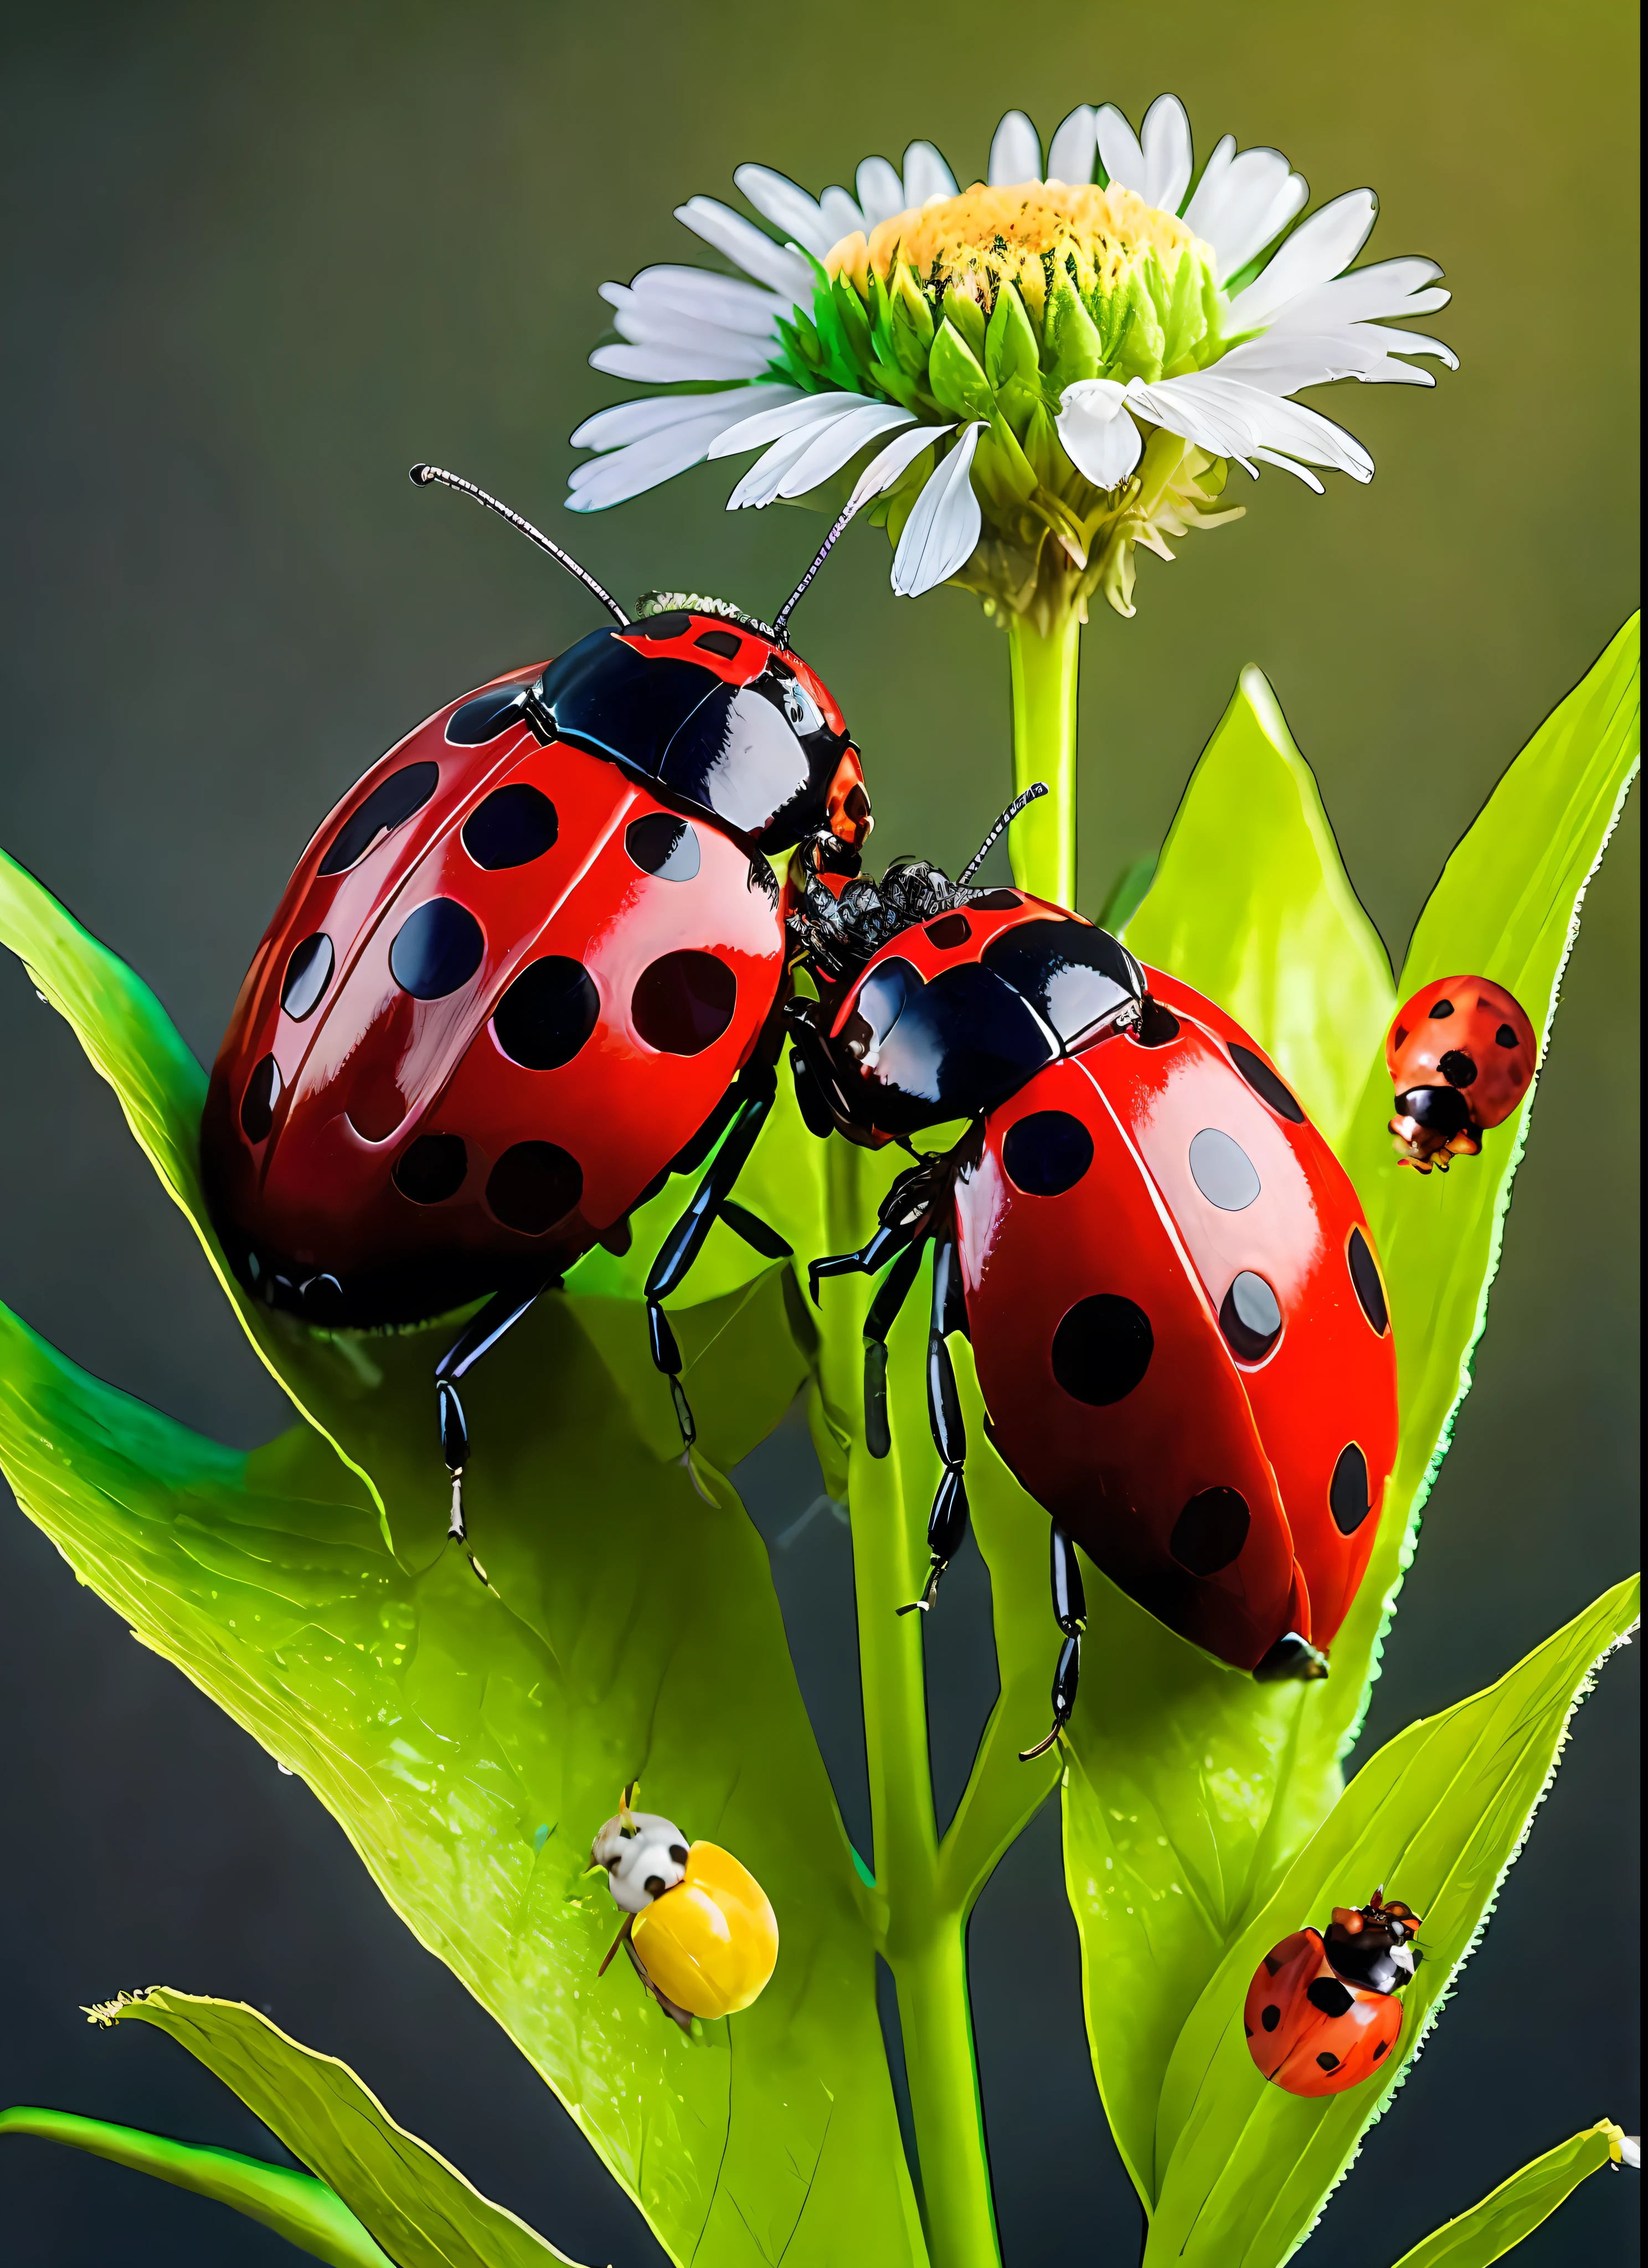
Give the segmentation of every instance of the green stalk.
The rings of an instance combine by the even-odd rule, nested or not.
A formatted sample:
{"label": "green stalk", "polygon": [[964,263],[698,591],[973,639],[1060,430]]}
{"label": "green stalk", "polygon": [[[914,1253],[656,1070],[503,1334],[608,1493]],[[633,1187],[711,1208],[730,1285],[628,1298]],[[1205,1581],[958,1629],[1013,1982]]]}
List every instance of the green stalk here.
{"label": "green stalk", "polygon": [[1008,626],[1011,658],[1015,796],[1037,781],[1044,781],[1051,792],[1020,814],[1009,833],[1014,880],[1022,889],[1061,905],[1073,908],[1076,890],[1076,743],[1080,622],[1072,608],[1058,613],[1048,634],[1042,636],[1027,615],[1012,615]]}
{"label": "green stalk", "polygon": [[[848,1467],[861,1676],[878,1894],[887,1918],[880,1949],[894,1976],[920,2173],[923,2225],[932,2268],[1000,2268],[972,2033],[966,1962],[966,1918],[971,1888],[953,1886],[941,1872],[928,1749],[922,1616],[896,1610],[919,1595],[927,1573],[926,1503],[908,1501],[898,1441],[885,1460],[870,1457],[855,1421]],[[852,1278],[827,1292],[823,1316],[823,1362],[833,1400],[857,1417],[863,1364],[862,1323],[873,1284]],[[872,1191],[885,1176],[872,1174],[868,1154],[837,1140],[829,1145],[828,1213],[834,1250],[861,1243],[874,1224]],[[894,1338],[924,1341],[924,1279],[917,1279]],[[846,1297],[848,1282],[861,1287],[857,1298]]]}

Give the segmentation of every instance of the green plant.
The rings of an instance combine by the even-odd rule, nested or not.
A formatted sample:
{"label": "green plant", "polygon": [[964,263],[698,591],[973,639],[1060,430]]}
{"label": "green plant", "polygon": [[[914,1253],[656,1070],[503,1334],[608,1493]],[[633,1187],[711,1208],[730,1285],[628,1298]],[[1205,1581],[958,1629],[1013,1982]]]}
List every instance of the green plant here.
{"label": "green plant", "polygon": [[[1221,998],[1274,1055],[1351,1170],[1382,1253],[1402,1360],[1402,1450],[1371,1571],[1323,1685],[1262,1689],[1173,1638],[1088,1567],[1089,1663],[1064,1761],[1017,1762],[1046,1720],[1045,1520],[988,1448],[966,1366],[975,1524],[990,1579],[1001,1690],[951,1828],[938,1835],[929,1774],[920,1631],[893,1611],[919,1588],[936,1462],[924,1417],[924,1329],[913,1299],[890,1342],[891,1456],[864,1454],[860,1389],[865,1283],[832,1282],[815,1318],[795,1278],[717,1228],[677,1322],[701,1438],[689,1470],[646,1344],[639,1285],[683,1195],[667,1189],[638,1215],[629,1254],[592,1253],[475,1375],[473,1412],[489,1445],[468,1495],[483,1584],[448,1543],[427,1399],[443,1330],[324,1335],[244,1301],[202,1208],[195,1145],[204,1076],[143,983],[15,864],[0,865],[0,932],[105,1077],[298,1421],[250,1456],[227,1451],[82,1373],[0,1309],[0,1461],[20,1501],[86,1582],[315,1792],[338,1819],[393,1907],[505,2026],[678,2260],[862,2257],[985,2268],[997,2257],[966,1991],[965,1925],[989,1873],[1056,1783],[1063,1787],[1067,1881],[1082,1940],[1091,2044],[1107,2117],[1151,2221],[1150,2257],[1279,2264],[1304,2239],[1475,1940],[1556,1762],[1576,1697],[1636,1616],[1635,1586],[1618,1586],[1487,1691],[1404,1732],[1343,1786],[1386,1628],[1479,1337],[1532,1098],[1445,1198],[1390,1158],[1380,1042],[1395,999],[1446,968],[1490,966],[1549,1029],[1579,905],[1636,768],[1637,634],[1633,622],[1520,755],[1453,858],[1416,932],[1399,990],[1345,876],[1312,778],[1262,677],[1249,671],[1197,767],[1128,936],[1135,949]],[[736,1848],[773,1897],[783,1935],[777,1975],[754,2009],[684,2036],[615,1976],[596,1982],[612,1911],[583,1878],[591,1832],[636,1774],[698,1833]],[[469,2251],[421,2250],[379,2154],[341,2160],[294,2075],[325,2065],[335,2101],[359,2082],[224,2004],[157,1992],[114,2012],[165,2024],[220,2071],[342,2204],[246,2172],[246,2161],[125,2138],[126,2159],[243,2202],[357,2258],[515,2260],[527,2236],[440,2168]],[[1311,2105],[1264,2090],[1230,2028],[1258,1953],[1332,1897],[1360,1896],[1396,1859],[1434,1949],[1391,2068],[1356,2094]],[[725,1476],[804,1388],[827,1486],[852,1514],[874,1866],[846,1837],[797,1690],[763,1550]],[[881,1156],[806,1137],[786,1096],[739,1186],[802,1256],[861,1242],[894,1167]],[[901,2149],[874,2002],[878,1953],[896,1977],[921,2174],[919,2197]],[[361,2089],[349,2114],[397,2134]],[[397,2165],[441,2165],[403,2136]],[[91,2121],[55,2137],[94,2146]]]}

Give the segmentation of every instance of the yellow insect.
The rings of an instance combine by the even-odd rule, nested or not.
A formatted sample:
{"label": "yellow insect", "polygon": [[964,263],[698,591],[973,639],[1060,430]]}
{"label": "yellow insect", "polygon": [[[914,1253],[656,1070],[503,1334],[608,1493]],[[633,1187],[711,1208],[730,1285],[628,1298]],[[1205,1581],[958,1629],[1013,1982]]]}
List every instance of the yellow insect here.
{"label": "yellow insect", "polygon": [[592,1845],[592,1866],[606,1871],[613,1896],[627,1917],[600,1969],[603,1974],[622,1944],[653,1999],[688,2031],[693,2016],[715,2019],[750,2007],[774,1973],[779,1935],[772,1907],[758,1882],[732,1853],[707,1841],[689,1845],[671,1820],[632,1808],[638,1785],[632,1782],[623,1792],[618,1814],[601,1827]]}

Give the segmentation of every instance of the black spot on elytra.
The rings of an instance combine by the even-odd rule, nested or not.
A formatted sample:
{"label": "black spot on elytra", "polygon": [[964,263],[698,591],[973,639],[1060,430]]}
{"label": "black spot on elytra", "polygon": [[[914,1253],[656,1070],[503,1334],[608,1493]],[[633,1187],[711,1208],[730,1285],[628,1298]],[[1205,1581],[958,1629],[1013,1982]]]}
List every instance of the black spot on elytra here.
{"label": "black spot on elytra", "polygon": [[735,659],[739,652],[742,642],[736,633],[729,630],[712,630],[700,634],[693,642],[696,647],[728,659]]}
{"label": "black spot on elytra", "polygon": [[487,1202],[495,1216],[505,1226],[529,1235],[542,1234],[573,1210],[582,1195],[583,1175],[577,1160],[557,1145],[541,1141],[525,1141],[509,1147],[494,1166],[487,1184]]}
{"label": "black spot on elytra", "polygon": [[557,814],[550,799],[527,782],[512,782],[497,790],[481,801],[464,825],[461,836],[465,850],[476,865],[488,871],[509,870],[534,861],[555,844],[558,832]]}
{"label": "black spot on elytra", "polygon": [[264,1141],[271,1130],[274,1112],[282,1090],[281,1074],[273,1055],[267,1055],[254,1065],[245,1088],[240,1110],[240,1122],[247,1140],[254,1145]]}
{"label": "black spot on elytra", "polygon": [[690,823],[668,813],[651,814],[632,822],[625,831],[625,850],[639,870],[667,881],[684,881],[695,877],[701,868],[701,850],[698,836]]}
{"label": "black spot on elytra", "polygon": [[1444,1077],[1453,1087],[1462,1089],[1467,1088],[1473,1084],[1477,1075],[1477,1067],[1473,1057],[1464,1050],[1450,1049],[1441,1056],[1438,1066]]}
{"label": "black spot on elytra", "polygon": [[969,893],[967,902],[972,909],[986,911],[1004,911],[1017,909],[1024,902],[1019,895],[1011,890],[998,888]]}
{"label": "black spot on elytra", "polygon": [[392,1174],[396,1186],[410,1201],[424,1206],[438,1204],[454,1195],[462,1183],[467,1169],[467,1148],[462,1138],[455,1134],[427,1134],[413,1141],[396,1161]]}
{"label": "black spot on elytra", "polygon": [[1251,1522],[1250,1508],[1240,1492],[1228,1487],[1214,1487],[1199,1491],[1188,1499],[1177,1519],[1168,1544],[1173,1558],[1197,1577],[1210,1577],[1235,1561],[1246,1543]]}
{"label": "black spot on elytra", "polygon": [[1449,999],[1444,998],[1436,1003],[1428,1012],[1430,1020],[1443,1020],[1452,1017],[1454,1012],[1453,1003]]}
{"label": "black spot on elytra", "polygon": [[1336,1527],[1346,1537],[1356,1532],[1370,1512],[1369,1475],[1365,1457],[1359,1446],[1353,1442],[1343,1447],[1335,1463],[1328,1491],[1329,1509]]}
{"label": "black spot on elytra", "polygon": [[390,970],[403,990],[418,999],[430,1000],[447,997],[467,983],[479,967],[484,953],[484,939],[474,916],[452,898],[438,897],[416,908],[402,924],[390,948]]}
{"label": "black spot on elytra", "polygon": [[550,954],[531,963],[509,985],[493,1012],[492,1027],[499,1045],[510,1060],[534,1071],[561,1067],[580,1051],[600,1018],[600,999],[596,986],[580,961]]}
{"label": "black spot on elytra", "polygon": [[972,934],[972,926],[963,913],[953,912],[927,924],[924,932],[927,939],[936,948],[945,951],[952,950],[968,941]]}
{"label": "black spot on elytra", "polygon": [[1496,1043],[1503,1048],[1512,1049],[1519,1044],[1519,1034],[1507,1023],[1502,1023],[1496,1032]]}
{"label": "black spot on elytra", "polygon": [[736,1005],[737,982],[733,969],[712,954],[699,951],[681,951],[660,957],[642,972],[631,997],[631,1017],[637,1034],[649,1045],[665,1053],[686,1057],[703,1052],[724,1034],[731,1023]]}
{"label": "black spot on elytra", "polygon": [[1408,1028],[1399,1024],[1395,1028],[1394,1035],[1394,1046],[1399,1051],[1405,1044],[1409,1036]]}
{"label": "black spot on elytra", "polygon": [[1095,1151],[1089,1130],[1074,1116],[1062,1111],[1049,1110],[1032,1114],[1016,1122],[1004,1139],[1003,1159],[1008,1175],[1016,1187],[1029,1195],[1042,1197],[1062,1194],[1076,1185],[1088,1171]]}
{"label": "black spot on elytra", "polygon": [[1268,1354],[1280,1334],[1283,1318],[1276,1295],[1265,1279],[1250,1270],[1238,1273],[1226,1293],[1219,1311],[1219,1326],[1231,1349],[1240,1360],[1254,1363]]}
{"label": "black spot on elytra", "polygon": [[1374,2048],[1372,2060],[1376,2063],[1386,2054],[1391,2043],[1387,2040],[1380,2040]]}
{"label": "black spot on elytra", "polygon": [[683,636],[691,627],[691,616],[683,611],[672,611],[653,615],[631,624],[625,634],[627,637],[652,641],[669,641]]}
{"label": "black spot on elytra", "polygon": [[1303,1123],[1306,1116],[1303,1108],[1276,1072],[1255,1052],[1236,1042],[1230,1045],[1231,1058],[1247,1084],[1276,1113],[1291,1123]]}
{"label": "black spot on elytra", "polygon": [[439,777],[439,765],[431,760],[401,767],[378,785],[342,827],[317,872],[323,877],[342,873],[357,863],[379,836],[394,830],[423,806],[434,791]]}
{"label": "black spot on elytra", "polygon": [[1384,1290],[1376,1263],[1360,1228],[1353,1228],[1347,1244],[1348,1264],[1357,1299],[1370,1326],[1382,1337],[1388,1328],[1388,1312]]}
{"label": "black spot on elytra", "polygon": [[1261,2021],[1263,2028],[1267,2032],[1274,2031],[1280,2024],[1280,2009],[1273,2004],[1266,2007],[1262,2012]]}
{"label": "black spot on elytra", "polygon": [[1324,2051],[1319,2053],[1316,2058],[1318,2065],[1326,2072],[1332,2072],[1339,2067],[1341,2060],[1337,2056],[1330,2051]]}
{"label": "black spot on elytra", "polygon": [[1268,1974],[1273,1977],[1278,1973],[1283,1964],[1274,1953],[1265,1955],[1263,1964]]}
{"label": "black spot on elytra", "polygon": [[282,1006],[294,1020],[304,1020],[318,1005],[330,981],[335,964],[334,950],[329,938],[321,932],[305,938],[294,949],[289,960],[283,985]]}
{"label": "black spot on elytra", "polygon": [[1107,1406],[1125,1398],[1143,1380],[1153,1353],[1153,1334],[1147,1314],[1136,1303],[1118,1294],[1093,1294],[1073,1305],[1060,1322],[1052,1342],[1051,1364],[1056,1381],[1074,1398],[1093,1406]]}
{"label": "black spot on elytra", "polygon": [[1342,2017],[1353,2005],[1353,1995],[1336,1977],[1319,1977],[1307,1987],[1306,1997],[1314,2007],[1329,2018]]}

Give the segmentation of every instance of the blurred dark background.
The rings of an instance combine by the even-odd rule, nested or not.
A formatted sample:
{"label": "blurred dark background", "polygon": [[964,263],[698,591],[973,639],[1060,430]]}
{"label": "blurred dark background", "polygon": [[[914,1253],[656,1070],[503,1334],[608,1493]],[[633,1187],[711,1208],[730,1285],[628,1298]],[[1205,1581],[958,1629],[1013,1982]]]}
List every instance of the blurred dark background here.
{"label": "blurred dark background", "polygon": [[[588,371],[602,279],[696,253],[670,208],[757,158],[816,188],[923,135],[972,179],[1009,104],[1051,130],[1075,101],[1183,94],[1203,154],[1221,131],[1284,147],[1321,196],[1372,180],[1383,200],[1372,254],[1431,253],[1460,296],[1436,324],[1463,362],[1435,391],[1342,388],[1328,407],[1372,446],[1379,479],[1318,498],[1267,474],[1242,525],[1140,563],[1138,619],[1096,622],[1084,652],[1082,901],[1093,911],[1124,862],[1154,844],[1244,661],[1267,668],[1322,784],[1357,886],[1397,954],[1443,858],[1502,768],[1636,601],[1635,11],[1394,0],[1375,12],[1309,0],[1069,9],[701,6],[472,0],[466,5],[11,6],[0,24],[4,681],[0,839],[149,978],[205,1062],[295,854],[336,795],[394,738],[458,689],[559,646],[589,626],[588,601],[493,524],[404,478],[425,454],[463,468],[567,538],[617,593],[683,585],[770,606],[822,532],[809,514],[724,515],[730,471],[712,467],[593,522],[561,512],[571,426],[622,389]],[[314,1799],[121,1628],[9,1505],[0,1525],[0,1690],[4,1709],[0,2101],[40,2101],[256,2152],[269,2138],[169,2042],[89,2031],[78,2005],[151,1981],[246,1998],[358,2068],[398,2116],[579,2259],[641,2264],[662,2256],[504,2036],[392,1918]],[[1477,1372],[1378,1686],[1365,1744],[1488,1681],[1635,1561],[1637,841],[1632,810],[1589,897]],[[1605,2114],[1637,2124],[1635,1656],[1610,1666],[1455,2004],[1310,2250],[1345,2268],[1379,2268],[1540,2150]],[[10,961],[0,971],[0,1292],[77,1359],[201,1428],[250,1445],[285,1415],[76,1044]],[[1104,2131],[1080,2031],[1076,1946],[1048,1809],[989,1887],[972,1932],[975,2007],[1006,2261],[1135,2258],[1139,2220]],[[894,602],[881,534],[856,530],[808,602],[804,635],[875,766],[879,850],[961,858],[1005,797],[1006,649],[963,593]],[[291,2259],[281,2242],[217,2207],[31,2140],[0,2149],[0,2250],[19,2268]],[[859,1807],[846,1533],[824,1509],[804,1428],[787,1423],[739,1476],[773,1550],[803,1681],[850,1818]],[[940,1780],[956,1781],[992,1681],[976,1561],[933,1632]],[[1533,2268],[1636,2258],[1637,2177],[1600,2176],[1517,2257]]]}

